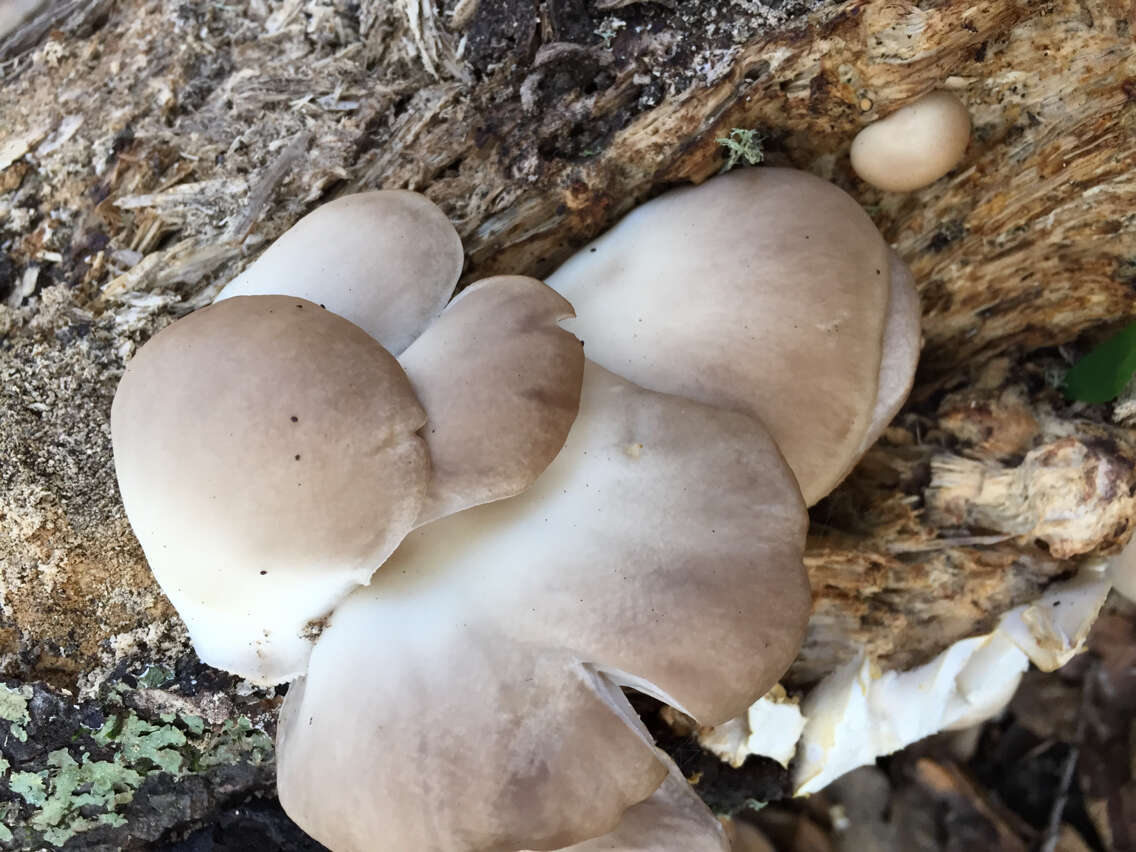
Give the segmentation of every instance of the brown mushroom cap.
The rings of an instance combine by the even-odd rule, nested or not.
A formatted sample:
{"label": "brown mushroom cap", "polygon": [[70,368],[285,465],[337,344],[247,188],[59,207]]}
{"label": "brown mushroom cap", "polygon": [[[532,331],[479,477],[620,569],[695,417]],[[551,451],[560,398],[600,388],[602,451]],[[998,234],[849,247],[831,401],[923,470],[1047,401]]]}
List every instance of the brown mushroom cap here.
{"label": "brown mushroom cap", "polygon": [[887,423],[880,419],[897,408],[912,380],[919,345],[917,301],[909,277],[860,206],[834,185],[793,169],[756,168],[733,171],[698,186],[674,190],[639,208],[557,270],[547,281],[573,303],[578,317],[563,324],[583,340],[587,357],[640,385],[757,416],[767,426],[796,475],[807,502],[813,504],[838,484]]}
{"label": "brown mushroom cap", "polygon": [[316,208],[280,237],[249,267],[221,291],[216,302],[238,295],[286,294],[310,300],[357,324],[397,357],[445,307],[459,278],[464,259],[460,238],[443,212],[423,195],[393,189],[345,196]]}
{"label": "brown mushroom cap", "polygon": [[339,852],[415,849],[421,852],[557,848],[613,831],[626,810],[651,795],[668,771],[618,686],[634,685],[713,725],[738,714],[777,681],[800,647],[811,603],[802,557],[807,518],[792,475],[762,426],[747,416],[646,390],[589,363],[585,369],[580,412],[562,452],[531,488],[518,496],[446,517],[411,534],[368,588],[355,592],[337,609],[316,645],[305,681],[290,690],[280,719],[277,787],[285,809],[309,834]]}
{"label": "brown mushroom cap", "polygon": [[726,832],[729,837],[731,852],[778,852],[775,848],[758,828],[748,823],[737,819],[727,819],[725,823]]}
{"label": "brown mushroom cap", "polygon": [[399,359],[427,413],[428,422],[422,433],[428,445],[433,469],[425,505],[418,525],[472,506],[516,495],[537,479],[563,446],[578,409],[584,361],[581,343],[556,323],[573,315],[571,304],[538,280],[520,276],[502,276],[482,280],[464,290]]}
{"label": "brown mushroom cap", "polygon": [[427,449],[416,433],[426,418],[401,367],[374,339],[350,322],[306,300],[280,296],[231,298],[189,315],[156,335],[129,364],[113,401],[112,434],[118,480],[127,514],[156,578],[187,624],[199,654],[206,662],[261,682],[278,682],[302,673],[311,642],[303,636],[309,622],[324,615],[352,589],[366,581],[412,527],[423,506],[429,472]]}
{"label": "brown mushroom cap", "polygon": [[945,175],[959,163],[969,142],[971,124],[967,108],[953,93],[937,91],[926,95],[860,130],[853,142],[850,151],[851,165],[860,178],[879,189],[896,192],[908,192],[930,185]]}

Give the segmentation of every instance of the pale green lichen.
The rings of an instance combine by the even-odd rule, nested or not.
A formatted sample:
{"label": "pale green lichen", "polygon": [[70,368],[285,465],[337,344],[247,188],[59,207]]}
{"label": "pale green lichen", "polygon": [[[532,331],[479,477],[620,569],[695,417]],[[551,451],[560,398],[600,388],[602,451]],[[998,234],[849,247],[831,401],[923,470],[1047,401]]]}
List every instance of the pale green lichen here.
{"label": "pale green lichen", "polygon": [[200,737],[204,731],[204,721],[201,717],[184,713],[179,714],[182,722],[190,733],[194,736]]}
{"label": "pale green lichen", "polygon": [[145,688],[157,688],[169,682],[173,677],[173,672],[169,669],[160,665],[149,665],[146,670],[138,679],[139,685]]}
{"label": "pale green lichen", "polygon": [[[14,803],[0,803],[0,843],[6,843],[15,839],[7,825],[12,821],[12,816],[17,810]],[[9,762],[0,754],[0,779],[6,774],[10,766]],[[10,790],[10,783],[8,787]]]}
{"label": "pale green lichen", "polygon": [[602,38],[604,48],[609,48],[613,40],[617,37],[619,32],[627,27],[627,21],[613,16],[609,16],[602,20],[599,27],[594,30],[594,33]]}
{"label": "pale green lichen", "polygon": [[751,166],[760,164],[764,159],[763,142],[764,138],[756,129],[732,128],[727,137],[717,138],[715,141],[727,149],[728,158],[721,171],[723,173],[729,171],[742,161]]}
{"label": "pale green lichen", "polygon": [[44,784],[47,773],[21,772],[12,772],[8,784],[10,790],[20,796],[29,804],[35,806],[43,805],[47,799]]}
{"label": "pale green lichen", "polygon": [[0,842],[5,843],[11,842],[14,838],[13,834],[8,826],[13,823],[18,812],[18,807],[12,802],[0,803]]}
{"label": "pale green lichen", "polygon": [[[121,714],[111,715],[91,737],[95,742],[113,752],[109,760],[97,760],[84,751],[77,759],[67,748],[54,751],[47,756],[47,767],[38,771],[12,771],[7,778],[7,786],[31,807],[31,814],[19,822],[19,808],[13,803],[0,804],[0,843],[11,843],[17,824],[39,835],[41,842],[58,848],[76,835],[102,825],[119,826],[127,823],[123,813],[150,772],[164,772],[178,778],[218,766],[246,762],[258,765],[272,758],[273,742],[246,717],[227,720],[218,728],[209,728],[201,717],[185,713],[168,713],[160,715],[160,724],[141,718],[132,709],[125,709]],[[4,706],[9,715],[27,724],[27,706],[9,698]],[[11,767],[0,757],[0,776]]]}
{"label": "pale green lichen", "polygon": [[31,686],[25,686],[13,688],[0,683],[0,719],[10,722],[10,730],[13,737],[21,742],[26,742],[27,736],[24,726],[30,722],[30,717],[27,705],[33,694]]}
{"label": "pale green lichen", "polygon": [[175,718],[162,719],[166,724],[159,726],[147,722],[131,712],[119,723],[116,717],[110,717],[101,729],[93,737],[103,746],[115,740],[124,758],[131,766],[143,761],[148,761],[162,770],[177,775],[183,766],[183,757],[177,750],[186,744],[186,738],[183,732],[170,724]]}
{"label": "pale green lichen", "polygon": [[[82,763],[75,761],[65,748],[49,753],[47,761],[50,767],[50,793],[31,817],[29,823],[31,827],[41,832],[44,839],[55,845],[60,845],[77,833],[88,830],[102,824],[121,824],[126,820],[119,814],[112,813],[115,808],[128,803],[143,780],[142,774],[123,765],[121,755],[116,755],[114,761],[94,761],[84,754]],[[92,818],[80,816],[77,811],[84,807],[98,809],[104,812]]]}
{"label": "pale green lichen", "polygon": [[226,720],[213,740],[210,748],[202,753],[197,763],[198,768],[205,769],[215,766],[232,764],[243,759],[258,765],[273,755],[273,742],[265,733],[254,726],[249,718],[242,716],[235,719]]}

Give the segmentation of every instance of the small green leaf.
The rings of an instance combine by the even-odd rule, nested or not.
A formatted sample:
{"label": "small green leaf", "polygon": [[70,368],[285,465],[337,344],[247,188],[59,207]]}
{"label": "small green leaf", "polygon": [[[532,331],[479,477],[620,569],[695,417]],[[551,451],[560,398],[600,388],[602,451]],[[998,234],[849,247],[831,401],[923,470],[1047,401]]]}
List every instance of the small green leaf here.
{"label": "small green leaf", "polygon": [[1093,403],[1109,402],[1117,398],[1136,372],[1136,322],[1132,322],[1112,337],[1100,344],[1076,363],[1069,371],[1065,380],[1065,395],[1071,400]]}

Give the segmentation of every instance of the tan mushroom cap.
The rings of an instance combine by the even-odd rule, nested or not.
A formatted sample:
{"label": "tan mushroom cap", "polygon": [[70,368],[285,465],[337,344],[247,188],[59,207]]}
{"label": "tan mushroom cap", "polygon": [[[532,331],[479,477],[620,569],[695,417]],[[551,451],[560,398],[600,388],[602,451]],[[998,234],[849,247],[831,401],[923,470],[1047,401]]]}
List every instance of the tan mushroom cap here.
{"label": "tan mushroom cap", "polygon": [[359,326],[397,357],[445,307],[459,278],[464,259],[460,238],[443,212],[422,194],[398,190],[350,194],[318,207],[276,240],[255,262],[221,291],[216,302],[238,295],[288,294],[316,302]]}
{"label": "tan mushroom cap", "polygon": [[584,341],[587,357],[642,386],[754,415],[767,426],[797,477],[807,502],[813,504],[837,485],[886,424],[880,417],[895,410],[912,380],[919,343],[917,301],[908,276],[859,204],[835,186],[805,173],[787,169],[761,168],[736,170],[697,186],[672,191],[632,212],[607,233],[574,256],[547,280],[575,306],[577,318],[563,324]]}
{"label": "tan mushroom cap", "polygon": [[301,673],[311,646],[304,634],[310,621],[326,615],[350,590],[365,582],[413,526],[424,500],[430,465],[425,444],[416,433],[426,419],[398,362],[359,327],[309,301],[289,296],[231,298],[193,313],[157,334],[129,364],[112,404],[112,434],[118,480],[127,515],[159,583],[182,616],[203,661],[260,682],[280,682]]}
{"label": "tan mushroom cap", "polygon": [[777,681],[800,647],[811,603],[802,557],[807,518],[790,471],[761,425],[747,416],[644,390],[588,363],[578,417],[562,452],[531,488],[516,497],[449,516],[412,533],[372,582],[340,605],[317,644],[303,686],[288,691],[278,739],[278,789],[283,806],[305,831],[337,852],[396,850],[443,852],[558,848],[614,831],[625,811],[655,791],[667,773],[668,762],[654,749],[618,686],[630,683],[713,725],[739,713]]}
{"label": "tan mushroom cap", "polygon": [[[765,852],[742,844],[721,825],[675,768],[649,798],[627,810],[616,829],[608,834],[566,848],[558,852]],[[749,836],[742,834],[743,842]]]}
{"label": "tan mushroom cap", "polygon": [[[518,647],[420,607],[413,621],[382,604],[377,593],[362,593],[343,602],[314,651],[307,676],[291,686],[279,719],[277,747],[277,789],[283,807],[305,832],[335,852],[485,852],[526,848],[555,849],[612,830],[624,809],[649,796],[667,774],[647,736],[625,720],[633,712],[621,692],[564,653]],[[586,754],[587,767],[576,762]]]}
{"label": "tan mushroom cap", "polygon": [[422,433],[429,448],[433,470],[425,506],[418,524],[477,505],[521,493],[546,469],[563,445],[578,411],[584,361],[581,343],[556,323],[573,315],[571,304],[538,280],[520,276],[504,276],[481,280],[463,291],[399,359],[427,413],[428,422]]}
{"label": "tan mushroom cap", "polygon": [[860,130],[853,142],[850,151],[851,165],[861,179],[883,191],[908,192],[930,185],[945,175],[959,163],[969,143],[971,124],[966,106],[953,93],[937,91],[924,96]]}
{"label": "tan mushroom cap", "polygon": [[773,845],[758,828],[746,822],[740,820],[727,818],[724,823],[730,842],[731,852],[778,852]]}

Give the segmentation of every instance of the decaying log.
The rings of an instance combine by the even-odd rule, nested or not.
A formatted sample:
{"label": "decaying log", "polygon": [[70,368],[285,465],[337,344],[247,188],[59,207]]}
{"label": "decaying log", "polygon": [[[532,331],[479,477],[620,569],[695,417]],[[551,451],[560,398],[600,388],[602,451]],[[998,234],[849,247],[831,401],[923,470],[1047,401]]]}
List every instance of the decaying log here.
{"label": "decaying log", "polygon": [[[1136,513],[1136,436],[1105,406],[1071,406],[1052,388],[1072,344],[1136,313],[1136,5],[1128,0],[936,0],[861,0],[786,10],[778,2],[590,3],[579,0],[254,1],[246,7],[153,0],[53,3],[0,43],[0,660],[3,675],[93,692],[109,670],[184,656],[185,634],[152,580],[123,515],[114,482],[107,417],[115,383],[133,349],[173,319],[206,302],[268,242],[321,200],[367,187],[423,190],[449,213],[466,242],[466,282],[494,272],[545,273],[637,203],[673,184],[704,180],[723,167],[722,138],[736,128],[759,131],[766,162],[802,167],[834,181],[859,199],[914,271],[923,303],[926,350],[909,407],[838,492],[814,509],[808,562],[817,601],[809,642],[788,680],[809,684],[863,647],[889,666],[911,666],[990,624],[1081,559],[1114,551],[1129,537]],[[857,129],[936,87],[957,91],[974,118],[973,142],[960,168],[924,191],[883,195],[853,178],[846,153]]]}
{"label": "decaying log", "polygon": [[[617,20],[572,4],[550,4],[537,16],[524,4],[464,4],[462,30],[441,14],[409,15],[399,5],[364,4],[354,17],[333,5],[286,3],[237,20],[226,9],[121,3],[85,38],[58,34],[7,61],[0,105],[7,119],[0,158],[5,259],[3,452],[4,656],[8,672],[70,682],[113,660],[127,633],[154,641],[173,616],[149,578],[115,495],[106,426],[109,399],[124,358],[155,329],[205,300],[260,247],[327,194],[379,185],[425,190],[458,221],[469,253],[466,280],[502,270],[542,273],[637,202],[671,183],[707,178],[722,165],[720,138],[737,126],[761,131],[768,161],[795,164],[831,178],[859,197],[916,272],[924,305],[927,350],[909,419],[864,464],[877,478],[859,476],[828,503],[858,500],[837,535],[827,521],[809,557],[819,597],[817,627],[797,675],[809,680],[858,643],[908,663],[975,629],[1066,567],[1057,559],[1115,547],[1125,536],[1132,507],[1097,496],[1099,534],[1078,551],[1021,543],[1023,534],[961,507],[952,518],[924,510],[927,474],[944,468],[943,452],[1002,460],[1035,450],[1026,480],[1037,475],[1043,431],[1022,426],[1045,401],[1044,383],[1014,385],[1018,405],[935,404],[935,397],[1001,352],[1020,370],[1032,348],[1062,344],[1131,312],[1136,256],[1136,117],[1131,5],[1100,0],[1087,3],[946,2],[925,9],[905,3],[847,3],[789,21],[729,15],[714,35],[704,10],[679,12],[649,3],[626,7]],[[936,86],[959,91],[974,116],[974,142],[963,165],[948,178],[911,196],[880,195],[852,178],[845,153],[856,128]],[[1117,466],[1128,458],[1099,448],[1129,440],[1124,430],[1093,445]],[[1019,538],[984,544],[991,529]],[[996,440],[972,434],[986,428],[1010,435]]]}

